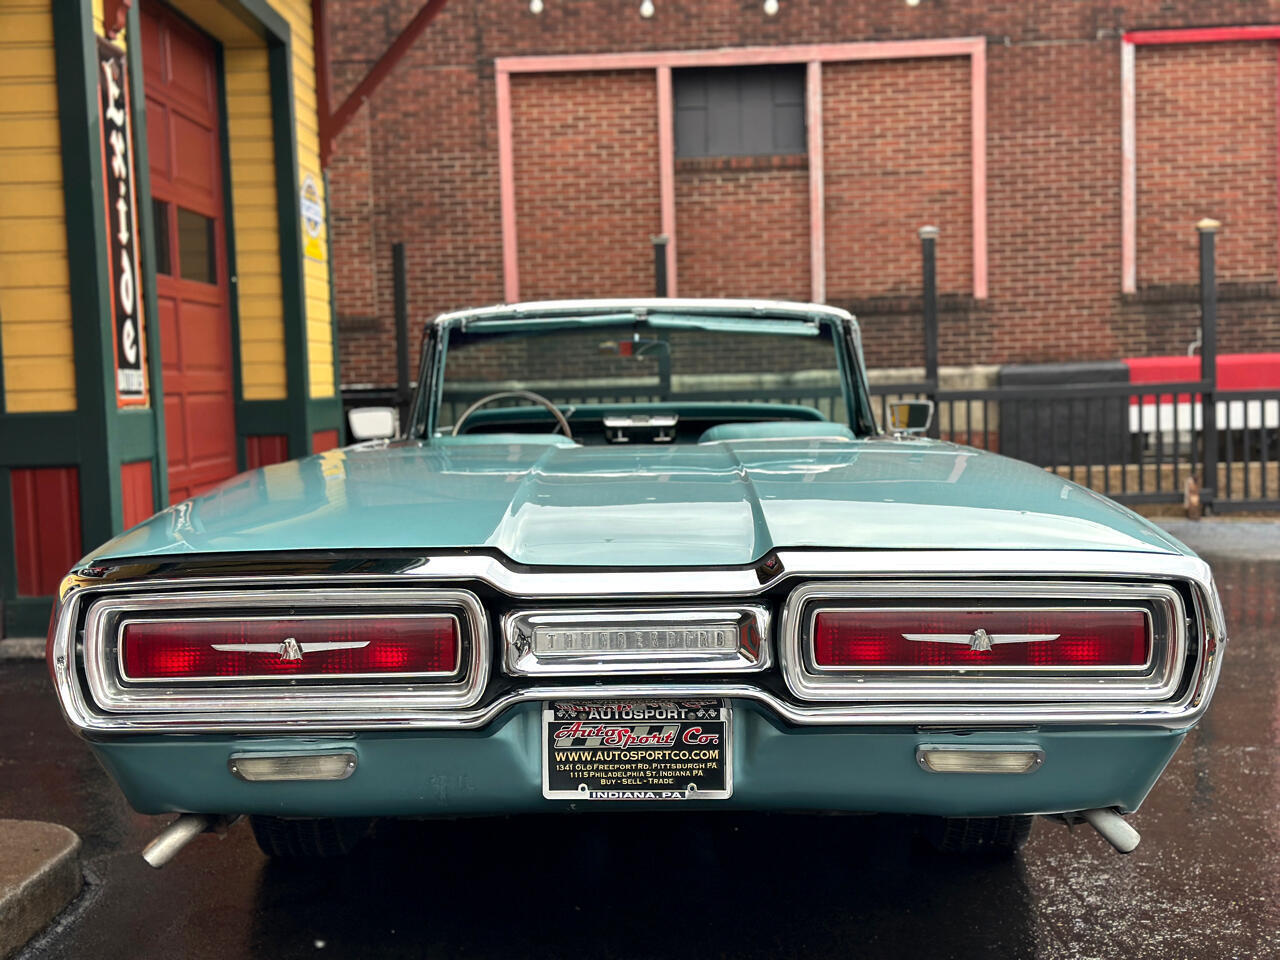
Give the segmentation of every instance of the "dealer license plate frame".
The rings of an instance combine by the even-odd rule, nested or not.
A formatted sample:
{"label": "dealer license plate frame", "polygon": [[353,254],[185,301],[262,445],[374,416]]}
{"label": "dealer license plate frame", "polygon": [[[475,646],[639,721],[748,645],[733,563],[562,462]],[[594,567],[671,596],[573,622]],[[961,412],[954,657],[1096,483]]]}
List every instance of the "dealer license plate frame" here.
{"label": "dealer license plate frame", "polygon": [[[596,802],[627,801],[682,802],[692,800],[725,800],[733,796],[733,733],[732,708],[728,700],[709,698],[682,700],[654,699],[611,700],[602,698],[543,702],[541,722],[541,744],[542,792],[545,799]],[[634,737],[660,737],[655,743],[605,743],[626,736],[621,733],[599,737],[576,737],[583,743],[556,744],[552,727],[563,729],[576,720],[592,732],[603,727],[629,731]],[[630,757],[637,769],[604,774],[602,768],[586,774],[565,769],[564,763],[626,762]],[[718,749],[717,762],[691,775],[686,766],[705,761],[698,753]],[[668,727],[674,727],[672,744],[660,742]],[[719,742],[697,742],[697,737],[718,737]],[[673,755],[665,759],[652,756],[659,752]],[[571,759],[563,755],[570,751],[579,755]]]}

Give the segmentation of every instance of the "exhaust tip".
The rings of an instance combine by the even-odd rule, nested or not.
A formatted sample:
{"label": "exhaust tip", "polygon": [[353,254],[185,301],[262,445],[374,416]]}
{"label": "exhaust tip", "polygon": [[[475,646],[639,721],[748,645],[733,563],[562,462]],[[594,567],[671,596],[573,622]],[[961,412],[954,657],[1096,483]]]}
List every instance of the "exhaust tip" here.
{"label": "exhaust tip", "polygon": [[1141,840],[1141,835],[1113,809],[1107,808],[1080,811],[1080,816],[1094,828],[1118,853],[1127,854],[1136,849]]}
{"label": "exhaust tip", "polygon": [[154,868],[160,868],[169,862],[184,847],[197,836],[212,827],[219,818],[213,815],[188,813],[181,815],[157,835],[141,852],[141,856],[148,865]]}

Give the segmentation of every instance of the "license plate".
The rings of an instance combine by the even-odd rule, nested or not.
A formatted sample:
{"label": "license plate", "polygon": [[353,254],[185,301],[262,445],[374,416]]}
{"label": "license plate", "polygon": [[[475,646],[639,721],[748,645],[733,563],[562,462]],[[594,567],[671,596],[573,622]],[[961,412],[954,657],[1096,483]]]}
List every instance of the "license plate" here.
{"label": "license plate", "polygon": [[731,709],[721,700],[664,701],[637,700],[633,701],[562,701],[543,704],[543,794],[547,799],[680,801],[694,799],[724,799],[732,796],[731,745]]}

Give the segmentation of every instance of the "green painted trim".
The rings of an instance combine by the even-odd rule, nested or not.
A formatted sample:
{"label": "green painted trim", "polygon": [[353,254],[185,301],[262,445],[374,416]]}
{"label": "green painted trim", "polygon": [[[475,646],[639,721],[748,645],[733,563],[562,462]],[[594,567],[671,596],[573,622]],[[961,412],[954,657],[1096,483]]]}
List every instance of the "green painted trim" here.
{"label": "green painted trim", "polygon": [[342,403],[340,395],[335,397],[315,398],[308,400],[308,418],[312,432],[327,429],[337,429],[339,433],[339,446],[344,442],[344,434],[342,420]]}
{"label": "green painted trim", "polygon": [[[151,460],[154,504],[158,510],[169,502],[169,487],[167,469],[167,438],[165,426],[162,354],[156,282],[155,224],[153,216],[145,96],[133,96],[134,90],[143,91],[145,74],[140,43],[130,43],[126,51],[131,83],[131,120],[134,140],[135,194],[138,206],[142,287],[144,302],[151,431],[153,439],[151,452],[143,457]],[[128,12],[127,37],[141,37],[139,6],[135,3]]]}
{"label": "green painted trim", "polygon": [[52,4],[57,87],[78,412],[81,420],[79,473],[83,543],[87,549],[111,538],[123,526],[112,343],[109,270],[102,251],[109,249],[105,229],[97,74],[97,39],[92,26],[92,0],[66,0]]}
{"label": "green painted trim", "polygon": [[156,439],[154,429],[155,419],[150,410],[124,410],[118,416],[117,445],[115,452],[121,464],[130,463],[145,460],[152,462],[154,474],[157,456]]}
{"label": "green painted trim", "polygon": [[80,442],[80,415],[75,412],[31,413],[8,414],[0,419],[0,467],[64,466],[78,464],[82,458]]}
{"label": "green painted trim", "polygon": [[237,432],[241,437],[260,435],[288,435],[291,415],[291,408],[287,400],[261,400],[259,401],[238,401],[236,405],[236,420]]}
{"label": "green painted trim", "polygon": [[52,611],[54,597],[21,597],[10,600],[6,599],[4,605],[4,622],[1,629],[0,636],[23,637],[44,636],[47,632]]}
{"label": "green painted trim", "polygon": [[339,400],[338,418],[339,444],[342,445],[346,439],[346,428],[341,409],[341,388],[338,317],[334,276],[332,240],[332,220],[330,202],[330,187],[328,171],[322,170],[325,208],[325,233],[331,329],[331,346],[334,396]]}
{"label": "green painted trim", "polygon": [[265,39],[274,39],[279,42],[286,42],[290,34],[290,28],[286,19],[271,6],[267,0],[219,0],[223,5]]}
{"label": "green painted trim", "polygon": [[218,43],[216,47],[217,71],[217,94],[220,114],[219,131],[221,146],[221,171],[224,189],[224,246],[227,264],[229,293],[228,302],[230,325],[233,383],[233,396],[236,402],[237,432],[237,469],[243,471],[246,467],[246,448],[239,426],[239,402],[243,396],[241,331],[238,292],[238,265],[235,240],[235,208],[230,153],[230,135],[226,91],[225,56],[223,44]]}
{"label": "green painted trim", "polygon": [[295,458],[309,454],[311,446],[311,427],[308,417],[308,351],[305,308],[305,289],[295,117],[294,113],[291,38],[286,37],[283,42],[268,44],[268,51],[276,172],[287,391],[290,418],[288,431],[290,457]]}

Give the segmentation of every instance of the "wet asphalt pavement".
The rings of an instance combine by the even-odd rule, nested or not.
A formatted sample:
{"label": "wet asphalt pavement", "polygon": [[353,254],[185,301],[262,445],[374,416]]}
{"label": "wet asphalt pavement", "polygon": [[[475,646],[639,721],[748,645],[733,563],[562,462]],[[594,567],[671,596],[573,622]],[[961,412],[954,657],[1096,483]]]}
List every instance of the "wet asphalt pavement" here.
{"label": "wet asphalt pavement", "polygon": [[0,817],[51,820],[70,826],[84,839],[87,891],[20,959],[384,957],[804,958],[1280,958],[1280,561],[1211,556],[1226,605],[1231,641],[1218,693],[1206,720],[1193,731],[1133,822],[1144,841],[1128,858],[1116,854],[1091,830],[1039,821],[1021,857],[1009,862],[975,862],[941,857],[917,848],[907,819],[886,817],[690,816],[685,814],[491,820],[385,826],[351,858],[300,868],[267,862],[242,823],[222,839],[201,837],[160,872],[144,865],[137,852],[168,819],[135,815],[59,715],[41,662],[0,662]]}

